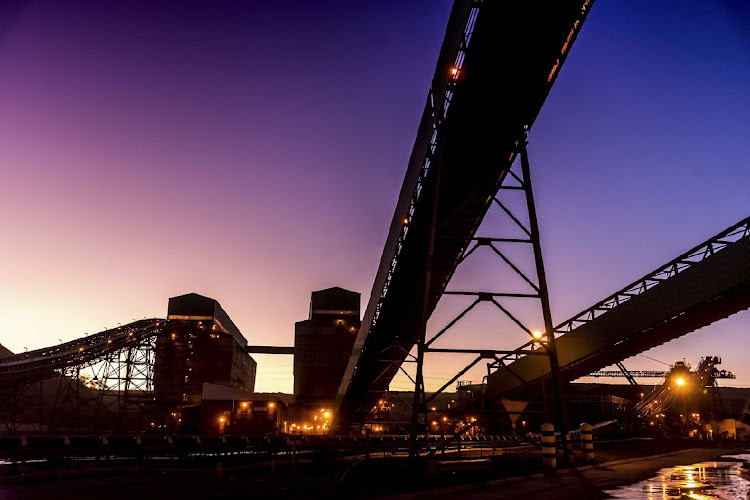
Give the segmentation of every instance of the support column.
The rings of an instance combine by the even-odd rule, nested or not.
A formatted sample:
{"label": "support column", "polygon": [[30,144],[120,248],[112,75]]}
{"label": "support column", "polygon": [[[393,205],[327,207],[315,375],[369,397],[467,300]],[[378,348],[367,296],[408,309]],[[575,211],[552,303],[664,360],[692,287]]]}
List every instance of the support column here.
{"label": "support column", "polygon": [[546,348],[550,363],[555,407],[558,423],[560,427],[565,455],[570,461],[571,453],[569,442],[569,429],[566,409],[561,397],[563,390],[562,381],[559,371],[559,365],[549,300],[548,290],[540,242],[538,225],[533,194],[527,148],[526,131],[524,131],[524,135],[519,142],[522,171],[524,181],[531,237],[533,247],[538,283],[546,336]]}
{"label": "support column", "polygon": [[412,418],[410,432],[410,457],[415,458],[418,454],[418,437],[419,417],[420,413],[424,414],[426,423],[426,399],[423,372],[424,357],[426,346],[426,326],[429,315],[429,301],[437,216],[440,184],[440,173],[442,161],[442,149],[435,166],[434,183],[431,215],[425,260],[422,311],[418,329],[417,352],[415,386],[412,409]]}

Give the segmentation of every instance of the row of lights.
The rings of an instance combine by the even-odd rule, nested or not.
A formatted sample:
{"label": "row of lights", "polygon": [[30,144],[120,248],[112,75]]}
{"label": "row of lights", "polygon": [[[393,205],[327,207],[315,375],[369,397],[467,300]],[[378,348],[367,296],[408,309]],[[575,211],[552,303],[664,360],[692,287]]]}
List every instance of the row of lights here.
{"label": "row of lights", "polygon": [[[269,402],[267,406],[272,412],[275,407],[275,403],[273,402]],[[245,401],[241,403],[241,407],[244,409],[247,409],[249,405],[249,402]]]}
{"label": "row of lights", "polygon": [[[449,70],[450,75],[453,80],[457,80],[460,74],[460,68],[456,66],[451,66]],[[409,227],[410,223],[411,222],[409,217],[405,217],[403,220],[403,224],[405,227]]]}
{"label": "row of lights", "polygon": [[[475,417],[469,417],[468,420],[472,424],[477,422],[477,418]],[[446,423],[448,422],[448,418],[447,416],[443,416],[441,421]],[[435,420],[433,420],[432,423],[433,426],[437,426],[438,422]],[[465,425],[463,421],[459,421],[457,424],[462,426]]]}
{"label": "row of lights", "polygon": [[[465,49],[469,42],[471,33],[465,31],[453,65],[449,66],[448,70],[451,78],[456,81],[460,73],[460,68],[463,62],[465,55]],[[418,181],[417,188],[410,201],[409,213],[414,214],[412,212],[415,202],[419,200],[419,196],[422,173]],[[410,215],[403,218],[403,224],[404,228],[399,236],[399,244],[407,233],[410,222]],[[452,96],[452,91],[446,89],[445,96],[445,105],[442,113],[446,113]],[[386,282],[382,293],[380,299],[384,298],[390,283],[390,277]],[[373,322],[374,325],[379,316],[379,309],[383,302],[379,302]],[[400,252],[400,245],[391,263],[391,267],[394,266]],[[430,159],[426,158],[422,166],[423,171],[427,169],[430,163]],[[472,14],[470,14],[469,19],[474,15],[479,2],[472,7]],[[437,127],[433,126],[433,138],[437,137],[438,132]],[[468,31],[470,22],[466,27]]]}
{"label": "row of lights", "polygon": [[[276,404],[273,402],[269,402],[267,406],[270,412],[274,411]],[[219,424],[223,424],[227,421],[224,415],[220,416],[218,420]],[[241,403],[241,407],[246,410],[249,406],[249,402],[245,401]]]}
{"label": "row of lights", "polygon": [[313,424],[301,423],[303,424],[292,423],[289,428],[291,432],[318,431],[327,432],[330,426],[330,421],[333,413],[328,409],[322,407],[317,414],[313,416]]}
{"label": "row of lights", "polygon": [[[86,346],[80,346],[78,350],[79,353],[81,353],[85,351]],[[112,338],[108,338],[107,340],[107,344],[112,344],[113,341]],[[132,331],[128,333],[128,337],[132,337],[133,336],[133,332]],[[155,325],[158,326],[158,323]]]}

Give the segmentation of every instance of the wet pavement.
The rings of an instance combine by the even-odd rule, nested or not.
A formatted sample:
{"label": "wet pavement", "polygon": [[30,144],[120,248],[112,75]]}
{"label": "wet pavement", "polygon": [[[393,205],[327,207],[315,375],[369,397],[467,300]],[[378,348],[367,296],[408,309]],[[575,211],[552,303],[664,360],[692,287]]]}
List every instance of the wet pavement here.
{"label": "wet pavement", "polygon": [[[536,499],[573,499],[577,500],[613,498],[632,499],[667,499],[676,498],[713,499],[749,499],[750,481],[738,476],[743,457],[750,461],[750,453],[745,451],[743,447],[720,446],[715,448],[696,448],[599,464],[592,467],[566,470],[520,479],[511,483],[489,482],[459,491],[458,488],[401,496],[401,498],[428,498],[443,497],[481,499],[497,498],[523,500]],[[729,454],[748,453],[744,455],[725,456]]]}
{"label": "wet pavement", "polygon": [[741,476],[739,470],[744,461],[750,461],[750,449],[748,454],[734,455],[726,455],[715,461],[704,462],[688,465],[675,466],[662,469],[653,477],[628,486],[621,487],[603,492],[607,496],[618,499],[678,499],[682,498],[693,499],[745,499],[750,498],[750,480]]}
{"label": "wet pavement", "polygon": [[741,446],[724,444],[709,448],[694,448],[654,455],[655,443],[638,443],[648,447],[647,455],[628,459],[602,462],[596,465],[513,478],[503,478],[471,483],[459,483],[447,487],[408,489],[399,491],[398,487],[382,491],[353,484],[348,487],[309,477],[295,480],[283,476],[271,477],[227,473],[219,480],[212,470],[202,474],[168,474],[144,470],[139,476],[125,470],[102,470],[90,476],[85,470],[69,472],[58,477],[42,473],[0,478],[0,500],[51,499],[60,500],[87,497],[114,499],[157,498],[161,500],[189,498],[236,498],[245,496],[250,492],[258,498],[325,498],[329,499],[373,497],[391,494],[395,498],[500,498],[521,500],[571,498],[577,500],[611,498],[640,499],[644,498],[749,499],[750,481],[738,476],[742,460],[750,460],[750,451]]}

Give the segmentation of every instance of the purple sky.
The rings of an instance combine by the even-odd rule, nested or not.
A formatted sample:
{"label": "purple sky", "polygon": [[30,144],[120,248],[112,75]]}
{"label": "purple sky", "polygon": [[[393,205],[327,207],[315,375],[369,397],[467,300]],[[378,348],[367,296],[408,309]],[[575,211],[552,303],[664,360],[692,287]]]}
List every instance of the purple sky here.
{"label": "purple sky", "polygon": [[[140,318],[165,315],[167,297],[193,291],[218,298],[251,343],[292,345],[294,322],[307,317],[310,291],[336,285],[361,292],[367,302],[452,4],[449,0],[354,2],[7,2],[0,2],[0,342],[15,351],[45,346]],[[750,206],[750,9],[743,0],[665,2],[598,0],[530,136],[530,150],[554,320],[560,322],[749,214]],[[737,385],[750,385],[747,312],[646,353],[664,362],[718,354],[738,376]],[[494,312],[478,311],[443,344],[514,348],[522,337],[505,331]],[[259,356],[258,391],[291,390],[291,357]],[[430,387],[451,376],[464,359],[450,359],[427,367]],[[456,273],[457,284],[488,274],[481,260]],[[444,304],[437,311],[430,327],[439,328],[457,305]],[[625,362],[630,368],[659,369],[661,364],[639,356]]]}

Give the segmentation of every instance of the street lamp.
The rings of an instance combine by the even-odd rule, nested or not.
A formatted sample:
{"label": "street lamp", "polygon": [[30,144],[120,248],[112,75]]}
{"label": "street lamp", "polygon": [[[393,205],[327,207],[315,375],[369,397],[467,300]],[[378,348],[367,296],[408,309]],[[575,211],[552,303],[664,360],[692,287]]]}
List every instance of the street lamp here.
{"label": "street lamp", "polygon": [[[684,391],[681,391],[681,396],[683,409],[683,413],[680,417],[680,422],[681,426],[684,426],[686,432],[688,429],[688,424],[686,414],[686,406],[685,395]],[[686,385],[686,380],[682,377],[679,377],[675,380],[675,384],[679,387],[677,388],[681,388]]]}

